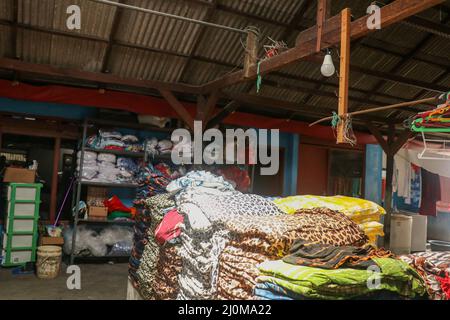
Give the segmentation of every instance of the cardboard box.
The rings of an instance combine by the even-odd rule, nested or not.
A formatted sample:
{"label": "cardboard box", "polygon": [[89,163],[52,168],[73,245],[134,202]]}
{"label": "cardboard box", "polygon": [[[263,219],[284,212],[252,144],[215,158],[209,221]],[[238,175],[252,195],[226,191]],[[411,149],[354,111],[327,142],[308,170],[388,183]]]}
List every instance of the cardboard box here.
{"label": "cardboard box", "polygon": [[103,202],[108,198],[108,189],[103,187],[96,187],[88,186],[87,191],[87,197],[86,201],[88,206],[99,206],[99,205],[103,206]]}
{"label": "cardboard box", "polygon": [[106,207],[88,206],[88,214],[89,218],[93,217],[94,218],[106,218],[108,214],[108,208]]}
{"label": "cardboard box", "polygon": [[63,245],[64,243],[64,238],[62,237],[55,237],[41,236],[39,240],[39,244],[42,246],[43,245]]}
{"label": "cardboard box", "polygon": [[23,168],[15,168],[9,167],[7,168],[6,168],[3,181],[5,182],[22,183],[33,183],[35,182],[36,170],[31,170]]}

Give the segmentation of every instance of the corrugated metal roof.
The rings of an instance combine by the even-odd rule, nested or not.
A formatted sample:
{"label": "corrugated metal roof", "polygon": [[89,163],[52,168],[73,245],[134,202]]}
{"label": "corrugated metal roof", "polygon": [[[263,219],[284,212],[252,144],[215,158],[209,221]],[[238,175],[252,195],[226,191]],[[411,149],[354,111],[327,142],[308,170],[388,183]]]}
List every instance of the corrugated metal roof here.
{"label": "corrugated metal roof", "polygon": [[[28,27],[17,31],[17,55],[24,61],[97,72],[101,72],[105,62],[108,72],[127,78],[156,80],[200,85],[241,68],[243,63],[245,38],[237,33],[173,19],[100,4],[87,0],[18,0],[18,23]],[[260,29],[261,45],[269,43],[268,37],[278,40],[284,40],[292,46],[300,26],[313,25],[316,17],[316,1],[305,0],[126,0],[127,4],[243,29],[252,25]],[[409,25],[397,24],[373,33],[362,42],[380,49],[374,50],[366,46],[351,46],[351,64],[368,69],[388,73],[394,72],[402,77],[433,83],[439,77],[438,85],[449,86],[450,76],[439,76],[450,69],[450,40],[434,35]],[[319,108],[336,108],[337,98],[324,96],[337,91],[338,75],[326,79],[320,72],[320,64],[304,61],[300,61],[264,77],[260,95],[300,104],[306,102]],[[368,97],[381,103],[392,103],[394,99],[377,95],[373,88],[380,85],[378,92],[396,97],[398,101],[426,94],[420,89],[389,81],[351,70],[350,79],[350,97],[363,99]],[[0,56],[11,57],[13,53],[12,42],[13,0],[0,0]],[[345,7],[351,6],[354,19],[363,15],[371,1],[332,1],[331,15],[335,15]],[[81,9],[81,30],[68,30],[66,26],[68,5],[78,5]],[[418,62],[412,54],[409,61],[398,68],[404,55],[408,56],[413,49],[423,55],[430,55],[442,58],[434,63]],[[255,82],[238,84],[223,90],[229,94],[246,93],[255,94]],[[446,14],[434,9],[418,14],[422,18],[439,23]],[[53,30],[78,35],[78,38],[51,34],[45,31]],[[302,19],[294,22],[297,12],[306,5],[306,10]],[[333,47],[333,58],[337,71],[339,67],[338,52]],[[106,54],[110,36],[114,40],[110,54]],[[317,91],[321,96],[301,91],[301,87]],[[425,38],[429,38],[421,48],[416,48]],[[350,107],[359,106],[359,102],[351,101]],[[112,35],[113,23],[117,23],[116,32]],[[262,47],[258,55],[262,57],[264,52]]]}
{"label": "corrugated metal roof", "polygon": [[8,0],[3,0],[5,1],[0,1],[0,19],[12,20],[13,18],[13,10],[12,1]]}
{"label": "corrugated metal roof", "polygon": [[4,26],[0,25],[0,39],[2,39],[0,42],[0,55],[3,56],[10,56],[12,53],[12,49],[11,45],[12,41],[11,34],[11,28],[8,26]]}

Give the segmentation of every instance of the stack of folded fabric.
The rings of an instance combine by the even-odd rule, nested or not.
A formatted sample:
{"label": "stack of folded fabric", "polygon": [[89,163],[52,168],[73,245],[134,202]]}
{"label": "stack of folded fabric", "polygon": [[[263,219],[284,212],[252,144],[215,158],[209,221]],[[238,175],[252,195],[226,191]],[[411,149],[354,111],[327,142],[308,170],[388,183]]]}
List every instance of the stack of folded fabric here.
{"label": "stack of folded fabric", "polygon": [[[84,151],[83,162],[82,179],[85,180],[91,180],[95,178],[98,174],[99,168],[97,161],[97,154],[96,152],[86,151],[85,153]],[[81,152],[80,150],[77,154],[77,172],[79,171],[81,162]]]}
{"label": "stack of folded fabric", "polygon": [[123,182],[130,183],[134,183],[136,174],[139,172],[139,167],[135,160],[131,158],[122,157],[118,157],[120,158],[117,158],[117,164],[116,164],[119,171],[117,178],[118,181]]}
{"label": "stack of folded fabric", "polygon": [[431,299],[436,300],[450,300],[450,252],[421,252],[402,256],[400,258],[418,271],[426,282],[427,290]]}
{"label": "stack of folded fabric", "polygon": [[131,134],[125,135],[117,131],[99,130],[97,134],[88,137],[86,142],[86,146],[94,149],[101,150],[114,150],[134,152],[143,152],[143,145],[136,136]]}
{"label": "stack of folded fabric", "polygon": [[178,245],[167,245],[162,247],[161,246],[158,262],[157,262],[155,279],[153,284],[154,290],[154,298],[158,300],[169,300],[176,299],[179,291],[178,276],[181,272],[182,268],[182,260],[178,253],[179,247]]}
{"label": "stack of folded fabric", "polygon": [[177,299],[215,299],[217,288],[218,264],[218,257],[228,241],[228,232],[223,228],[225,221],[236,216],[255,216],[278,215],[283,214],[273,203],[257,195],[244,194],[234,190],[230,183],[226,182],[223,178],[204,171],[194,171],[170,184],[167,188],[168,191],[179,192],[176,196],[177,208],[180,214],[184,216],[184,223],[181,227],[181,247],[179,252],[183,262],[183,267],[179,278],[180,292]]}
{"label": "stack of folded fabric", "polygon": [[173,143],[169,140],[165,139],[161,140],[155,139],[157,138],[151,138],[153,139],[149,139],[146,143],[146,150],[149,154],[154,156],[159,155],[163,155],[170,154],[172,150],[173,146]]}
{"label": "stack of folded fabric", "polygon": [[357,223],[369,238],[369,242],[376,246],[377,236],[384,236],[383,229],[383,224],[380,223],[381,216],[385,214],[385,210],[374,202],[362,199],[343,196],[329,196],[331,197],[321,196],[304,195],[302,196],[294,196],[283,198],[273,200],[281,210],[289,214],[293,214],[300,209],[308,209],[320,207],[323,207],[339,211],[347,215],[352,220]]}
{"label": "stack of folded fabric", "polygon": [[[255,292],[260,298],[273,299],[274,295],[283,296],[293,299],[350,299],[366,297],[380,293],[389,292],[405,298],[420,298],[426,296],[426,290],[424,282],[418,273],[406,263],[398,259],[373,257],[369,260],[364,259],[361,263],[362,269],[356,267],[359,260],[347,261],[352,268],[346,267],[346,263],[341,267],[336,268],[339,260],[337,252],[331,255],[336,255],[334,260],[322,261],[321,267],[315,267],[288,263],[282,260],[268,261],[261,263],[258,267],[262,275],[256,279],[258,283]],[[372,262],[376,272],[369,272],[364,266]],[[304,263],[302,259],[289,262]],[[310,265],[316,265],[314,261],[309,261]]]}
{"label": "stack of folded fabric", "polygon": [[362,245],[366,243],[367,238],[357,225],[343,214],[326,208],[318,208],[301,210],[293,215],[285,215],[266,217],[242,217],[227,220],[224,225],[230,233],[231,240],[222,253],[219,260],[218,297],[222,299],[254,299],[253,292],[258,274],[257,264],[266,260],[272,260],[280,258],[289,252],[290,248],[296,239],[301,238],[314,242],[335,245]]}

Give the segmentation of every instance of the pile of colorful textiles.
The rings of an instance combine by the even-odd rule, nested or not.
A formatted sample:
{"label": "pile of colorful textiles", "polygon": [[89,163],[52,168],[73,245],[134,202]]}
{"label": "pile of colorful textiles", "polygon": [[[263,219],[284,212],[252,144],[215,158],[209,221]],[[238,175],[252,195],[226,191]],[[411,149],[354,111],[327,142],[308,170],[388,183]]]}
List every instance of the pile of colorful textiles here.
{"label": "pile of colorful textiles", "polygon": [[426,295],[426,290],[424,282],[418,273],[406,263],[397,259],[372,257],[371,259],[376,265],[377,271],[369,273],[367,269],[347,268],[336,268],[312,267],[287,263],[282,260],[268,261],[261,263],[258,267],[262,275],[256,279],[258,283],[256,292],[263,298],[274,298],[264,294],[267,291],[283,295],[293,299],[298,299],[302,297],[310,299],[348,299],[365,297],[374,293],[388,291],[406,298],[419,298]]}
{"label": "pile of colorful textiles", "polygon": [[228,232],[223,226],[229,219],[239,216],[256,216],[279,215],[283,214],[273,203],[257,195],[244,194],[234,190],[230,183],[226,182],[223,178],[204,171],[194,171],[170,184],[167,188],[168,191],[178,191],[176,198],[177,208],[180,214],[184,216],[184,223],[181,229],[180,241],[182,245],[179,252],[183,262],[183,267],[179,278],[180,292],[177,299],[212,299],[216,297],[218,270],[218,259],[228,240]]}
{"label": "pile of colorful textiles", "polygon": [[247,192],[251,184],[251,180],[247,168],[240,168],[237,166],[228,166],[226,167],[215,170],[215,174],[222,176],[233,184],[236,190],[243,192]]}
{"label": "pile of colorful textiles", "polygon": [[380,206],[373,202],[367,200],[343,196],[319,196],[305,195],[303,196],[293,196],[274,200],[274,203],[283,211],[289,214],[293,214],[300,209],[307,209],[323,207],[342,212],[348,216],[353,221],[358,224],[368,237],[371,244],[376,245],[377,237],[380,236],[384,236],[383,229],[383,224],[380,223],[381,216],[385,214],[385,210]]}
{"label": "pile of colorful textiles", "polygon": [[408,263],[419,272],[425,281],[428,293],[431,299],[436,300],[450,300],[450,252],[421,252],[402,256],[399,258]]}
{"label": "pile of colorful textiles", "polygon": [[180,167],[177,168],[162,162],[155,165],[149,163],[144,166],[141,166],[137,175],[138,188],[136,198],[135,205],[142,205],[145,199],[154,195],[164,193],[166,192],[166,186],[173,180],[183,175],[183,169]]}
{"label": "pile of colorful textiles", "polygon": [[130,259],[129,266],[129,274],[135,287],[145,299],[154,299],[154,279],[156,267],[158,260],[160,246],[156,243],[154,234],[156,229],[166,213],[173,209],[176,204],[170,195],[166,193],[165,188],[171,181],[181,175],[180,171],[173,168],[166,164],[161,163],[154,166],[150,163],[145,166],[140,167],[138,178],[139,185],[134,203],[134,207],[136,208],[134,245]]}
{"label": "pile of colorful textiles", "polygon": [[226,228],[230,233],[230,241],[221,254],[219,262],[218,299],[254,299],[253,292],[258,274],[257,264],[267,260],[279,259],[288,253],[290,248],[296,239],[300,238],[321,243],[326,243],[334,245],[361,245],[367,242],[367,238],[357,225],[343,214],[324,208],[302,210],[292,215],[286,215],[258,217],[245,216],[227,220],[225,224]]}

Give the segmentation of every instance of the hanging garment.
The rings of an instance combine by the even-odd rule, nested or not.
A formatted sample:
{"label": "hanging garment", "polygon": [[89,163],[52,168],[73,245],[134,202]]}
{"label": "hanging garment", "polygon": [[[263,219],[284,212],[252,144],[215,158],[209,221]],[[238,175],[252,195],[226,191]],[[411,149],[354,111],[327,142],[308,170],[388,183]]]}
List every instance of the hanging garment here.
{"label": "hanging garment", "polygon": [[422,168],[421,172],[422,178],[422,195],[420,211],[420,215],[436,216],[437,212],[436,211],[436,205],[437,201],[439,201],[441,196],[439,175],[430,172]]}
{"label": "hanging garment", "polygon": [[294,243],[290,250],[290,254],[284,257],[283,261],[291,264],[315,267],[327,269],[336,269],[341,267],[365,269],[372,265],[376,265],[372,258],[375,257],[389,257],[393,256],[392,253],[383,249],[376,249],[370,245],[365,245],[361,247],[349,246],[335,246],[327,244],[313,243],[298,238]]}
{"label": "hanging garment", "polygon": [[[394,164],[395,170],[393,185],[393,192],[397,191],[398,196],[408,199],[410,199],[411,195],[411,163],[400,156],[396,156]],[[407,200],[408,204],[409,200]]]}
{"label": "hanging garment", "polygon": [[420,208],[421,203],[422,189],[422,187],[421,168],[411,163],[411,179],[410,204],[416,208]]}

